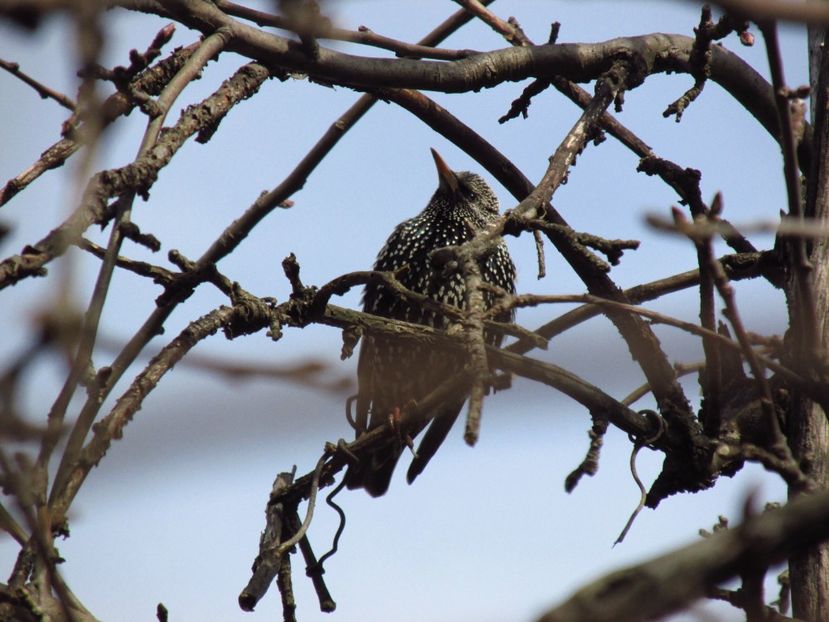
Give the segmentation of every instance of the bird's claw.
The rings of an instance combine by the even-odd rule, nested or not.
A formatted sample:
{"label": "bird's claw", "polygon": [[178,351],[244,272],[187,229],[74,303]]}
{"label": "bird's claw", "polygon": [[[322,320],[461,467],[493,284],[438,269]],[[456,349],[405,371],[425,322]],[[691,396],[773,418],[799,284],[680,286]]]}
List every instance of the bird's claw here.
{"label": "bird's claw", "polygon": [[402,417],[402,415],[400,407],[395,406],[391,413],[389,413],[388,420],[389,425],[393,431],[400,447],[405,446],[409,448],[414,454],[414,447],[413,440],[409,434],[403,432],[400,425]]}

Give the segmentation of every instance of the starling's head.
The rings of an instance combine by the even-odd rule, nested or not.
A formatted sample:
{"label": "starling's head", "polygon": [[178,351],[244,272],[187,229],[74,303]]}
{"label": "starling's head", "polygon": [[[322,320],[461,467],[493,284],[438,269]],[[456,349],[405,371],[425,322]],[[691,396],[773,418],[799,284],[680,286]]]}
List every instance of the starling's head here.
{"label": "starling's head", "polygon": [[497,217],[499,208],[498,199],[487,183],[477,174],[465,171],[459,172],[452,171],[436,151],[431,149],[439,177],[439,186],[431,200],[430,205],[443,210],[449,210],[473,220],[475,224],[482,225],[493,220]]}

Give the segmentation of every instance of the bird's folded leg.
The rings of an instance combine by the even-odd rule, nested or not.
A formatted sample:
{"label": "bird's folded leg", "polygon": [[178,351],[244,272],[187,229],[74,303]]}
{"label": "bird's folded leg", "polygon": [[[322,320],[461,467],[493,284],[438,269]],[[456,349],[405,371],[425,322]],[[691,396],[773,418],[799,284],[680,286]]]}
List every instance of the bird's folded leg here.
{"label": "bird's folded leg", "polygon": [[[410,435],[402,430],[401,426],[402,412],[400,407],[395,406],[388,417],[388,422],[395,435],[399,447],[407,446],[414,454],[414,447],[413,440]],[[409,409],[414,403],[412,400],[407,406]]]}

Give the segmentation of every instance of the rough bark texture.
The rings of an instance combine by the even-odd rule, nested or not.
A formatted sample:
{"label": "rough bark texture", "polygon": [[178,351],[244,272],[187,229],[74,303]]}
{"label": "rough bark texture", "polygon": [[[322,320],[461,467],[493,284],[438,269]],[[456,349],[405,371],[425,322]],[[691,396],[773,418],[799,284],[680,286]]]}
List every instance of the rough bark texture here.
{"label": "rough bark texture", "polygon": [[[812,91],[812,121],[815,129],[814,136],[812,178],[807,189],[806,216],[825,221],[829,215],[829,127],[826,111],[829,58],[823,46],[827,30],[812,26],[809,30],[810,83]],[[806,474],[812,477],[820,488],[829,488],[829,424],[822,406],[795,393],[790,414],[789,440],[793,453],[800,460]],[[793,614],[798,618],[817,621],[829,619],[829,544],[824,543],[807,549],[790,560]],[[814,266],[813,281],[817,319],[818,344],[825,345],[826,336],[829,332],[829,242],[823,238],[817,240],[811,249],[810,260]],[[824,361],[820,358],[815,362],[822,367]]]}

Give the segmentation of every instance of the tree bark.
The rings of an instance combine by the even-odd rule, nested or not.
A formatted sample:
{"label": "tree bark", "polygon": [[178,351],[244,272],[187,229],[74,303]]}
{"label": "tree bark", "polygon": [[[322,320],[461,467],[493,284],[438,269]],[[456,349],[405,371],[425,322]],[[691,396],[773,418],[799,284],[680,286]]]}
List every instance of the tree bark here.
{"label": "tree bark", "polygon": [[[804,216],[826,222],[829,213],[829,117],[826,110],[829,81],[829,59],[824,44],[827,40],[827,29],[817,26],[811,26],[808,34],[811,98],[811,119],[814,129],[812,167],[808,185]],[[813,478],[820,489],[829,488],[829,426],[826,413],[820,405],[794,392],[789,421],[789,441],[795,457],[799,459],[806,474]],[[795,617],[812,621],[829,620],[829,543],[825,542],[791,558],[789,563],[793,613]],[[812,279],[817,322],[815,358],[807,357],[808,365],[814,369],[803,371],[822,374],[826,357],[826,337],[829,332],[829,241],[823,237],[812,243],[809,258],[813,266]]]}

